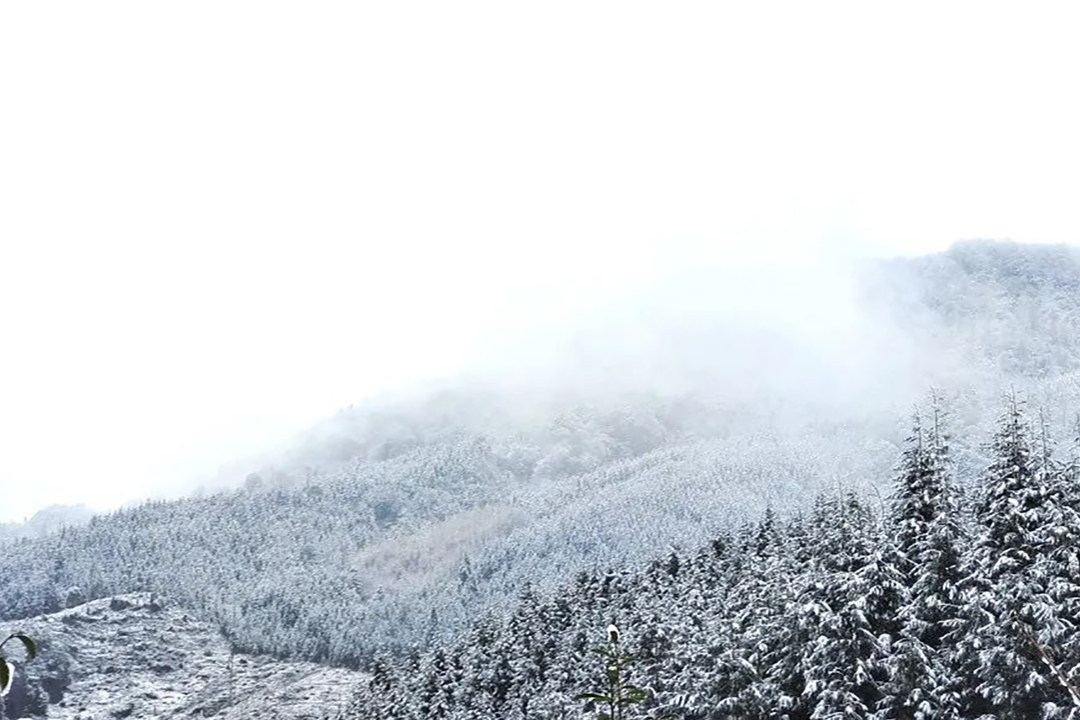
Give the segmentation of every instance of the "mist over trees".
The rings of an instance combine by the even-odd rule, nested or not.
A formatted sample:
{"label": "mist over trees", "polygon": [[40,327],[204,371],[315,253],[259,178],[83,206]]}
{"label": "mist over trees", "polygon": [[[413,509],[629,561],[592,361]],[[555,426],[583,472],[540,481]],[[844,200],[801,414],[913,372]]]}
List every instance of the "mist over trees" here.
{"label": "mist over trees", "polygon": [[16,523],[0,523],[0,540],[36,537],[60,530],[61,528],[80,525],[88,521],[94,514],[90,509],[81,505],[53,505],[37,512],[25,521]]}
{"label": "mist over trees", "polygon": [[[804,297],[781,297],[769,320],[749,329],[722,322],[682,325],[640,341],[598,334],[588,342],[631,356],[640,348],[658,387],[642,386],[638,367],[619,377],[592,353],[572,378],[559,370],[530,391],[497,374],[342,410],[285,451],[238,474],[234,490],[142,504],[45,532],[0,531],[0,620],[59,610],[70,601],[144,590],[160,592],[219,625],[237,649],[372,669],[378,684],[356,706],[398,699],[400,717],[417,717],[419,697],[455,717],[486,717],[494,712],[556,718],[589,683],[581,650],[603,639],[595,634],[615,619],[642,658],[634,683],[652,688],[652,711],[666,708],[694,717],[754,717],[781,707],[790,713],[879,712],[885,717],[954,717],[990,706],[1018,714],[1049,703],[1065,707],[1051,671],[1026,695],[993,696],[1039,658],[1014,632],[1027,626],[1059,665],[1073,654],[1072,497],[1074,414],[1080,407],[1080,260],[1073,249],[968,242],[938,256],[875,263],[859,269],[844,319],[801,328],[822,305],[808,296],[804,312],[784,315]],[[913,430],[902,421],[932,385],[950,412],[948,443],[930,407]],[[1000,418],[1004,392],[1014,392],[1052,428],[1013,406]],[[1015,618],[1007,636],[988,636],[987,617]],[[701,298],[694,285],[672,307],[680,310]],[[985,657],[990,640],[1004,648],[1001,656]],[[893,483],[898,457],[907,483]]]}

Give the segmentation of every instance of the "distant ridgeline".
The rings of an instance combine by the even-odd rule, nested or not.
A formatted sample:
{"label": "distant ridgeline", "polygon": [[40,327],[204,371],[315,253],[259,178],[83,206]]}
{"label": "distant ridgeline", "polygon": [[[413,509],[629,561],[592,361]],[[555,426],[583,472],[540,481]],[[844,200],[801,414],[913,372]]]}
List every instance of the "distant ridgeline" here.
{"label": "distant ridgeline", "polygon": [[1061,245],[1031,245],[1006,242],[970,241],[956,244],[945,253],[879,264],[866,276],[867,294],[883,306],[903,332],[911,334],[916,345],[934,347],[983,366],[979,369],[1015,376],[1044,379],[1080,371],[1080,248]]}
{"label": "distant ridgeline", "polygon": [[639,571],[581,574],[557,593],[526,591],[506,614],[481,620],[459,639],[404,658],[376,661],[372,679],[343,717],[394,720],[497,718],[550,720],[581,716],[579,694],[595,685],[600,671],[590,648],[602,643],[608,622],[621,627],[625,649],[636,658],[629,680],[645,690],[646,702],[625,717],[724,718],[1073,718],[1080,702],[1080,468],[1076,446],[1064,462],[1053,457],[1045,426],[1030,423],[1012,399],[994,437],[991,462],[974,490],[964,493],[955,481],[942,417],[915,422],[889,504],[879,509],[851,493],[819,496],[809,511],[781,521],[772,511],[690,554],[672,553]]}
{"label": "distant ridgeline", "polygon": [[69,506],[55,505],[40,510],[28,519],[22,522],[0,523],[0,541],[27,538],[39,537],[57,531],[62,528],[85,524],[94,513],[83,505]]}

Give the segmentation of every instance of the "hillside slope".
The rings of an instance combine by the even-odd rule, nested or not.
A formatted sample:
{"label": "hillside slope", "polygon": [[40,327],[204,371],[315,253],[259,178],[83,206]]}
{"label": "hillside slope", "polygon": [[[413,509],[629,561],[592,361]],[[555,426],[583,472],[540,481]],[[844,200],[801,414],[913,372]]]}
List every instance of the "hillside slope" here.
{"label": "hillside slope", "polygon": [[148,593],[137,593],[94,601],[49,615],[23,620],[17,627],[38,639],[42,650],[39,660],[20,668],[6,706],[7,718],[46,716],[63,720],[109,720],[117,718],[161,719],[186,717],[247,718],[279,718],[283,720],[314,720],[346,702],[350,689],[362,676],[352,672],[306,663],[283,663],[266,657],[231,653],[227,640],[212,626]]}
{"label": "hillside slope", "polygon": [[593,472],[528,479],[514,474],[509,456],[479,439],[417,449],[393,460],[347,468],[304,488],[249,491],[145,506],[116,513],[49,537],[1,545],[0,608],[10,618],[57,610],[68,587],[78,586],[93,598],[148,589],[165,594],[222,627],[241,650],[361,667],[379,650],[401,650],[454,634],[477,613],[508,601],[526,582],[546,587],[581,569],[643,561],[660,545],[700,543],[718,528],[750,516],[767,503],[784,510],[797,508],[805,494],[835,484],[840,461],[868,469],[845,479],[858,488],[896,456],[888,443],[862,443],[851,437],[852,449],[840,456],[832,442],[761,437],[697,442],[655,450],[637,457],[611,462]]}
{"label": "hillside slope", "polygon": [[650,393],[647,387],[616,395],[557,393],[536,402],[498,387],[457,387],[396,402],[388,400],[342,411],[252,477],[241,490],[126,509],[40,538],[0,542],[0,618],[20,618],[58,610],[69,587],[80,586],[90,599],[143,590],[163,593],[222,629],[241,651],[361,667],[381,651],[404,652],[460,633],[478,613],[507,606],[526,585],[550,590],[579,572],[644,562],[664,546],[698,547],[725,527],[752,518],[766,505],[782,513],[802,507],[817,491],[838,489],[881,494],[906,432],[901,421],[930,386],[938,386],[954,413],[954,454],[962,482],[986,465],[984,444],[1004,390],[1016,387],[1062,427],[1079,404],[1075,341],[1080,335],[1080,264],[1071,250],[979,243],[927,258],[879,263],[866,278],[864,318],[825,342],[740,345],[746,333],[721,334],[728,343],[692,342],[694,333],[680,335],[696,366],[756,367],[758,372],[680,393]]}

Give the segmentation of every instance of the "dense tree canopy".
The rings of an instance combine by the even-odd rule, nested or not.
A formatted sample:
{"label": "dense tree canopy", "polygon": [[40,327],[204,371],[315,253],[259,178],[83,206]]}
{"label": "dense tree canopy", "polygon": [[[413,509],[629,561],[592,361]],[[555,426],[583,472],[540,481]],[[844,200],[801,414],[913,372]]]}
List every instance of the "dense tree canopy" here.
{"label": "dense tree canopy", "polygon": [[576,694],[589,687],[594,660],[587,649],[603,641],[603,629],[613,622],[622,630],[626,651],[636,658],[635,679],[649,698],[636,717],[735,718],[837,718],[922,719],[1068,717],[1080,704],[1074,684],[1080,668],[1076,594],[1080,565],[1076,562],[1080,480],[1075,465],[1058,464],[1044,439],[1045,427],[1030,423],[1017,399],[1010,398],[993,444],[993,458],[977,486],[963,497],[954,477],[943,419],[935,407],[932,423],[917,418],[903,455],[890,506],[882,513],[851,493],[820,495],[809,514],[779,520],[773,512],[689,554],[673,553],[638,570],[580,574],[572,585],[542,596],[527,590],[507,615],[482,619],[460,639],[402,660],[380,659],[371,685],[360,693],[347,717],[418,718],[557,718],[573,716]]}

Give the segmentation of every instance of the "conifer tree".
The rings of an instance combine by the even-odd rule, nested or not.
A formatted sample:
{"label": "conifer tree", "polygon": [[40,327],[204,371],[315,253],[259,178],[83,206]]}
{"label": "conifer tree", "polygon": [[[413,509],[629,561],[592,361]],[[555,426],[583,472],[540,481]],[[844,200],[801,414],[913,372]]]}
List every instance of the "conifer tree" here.
{"label": "conifer tree", "polygon": [[[818,548],[832,554],[820,557],[819,566],[811,571],[814,578],[808,585],[805,599],[801,603],[801,629],[811,639],[804,650],[803,667],[806,679],[805,694],[811,705],[811,718],[871,718],[883,697],[887,674],[887,658],[899,603],[902,580],[893,551],[888,548],[872,512],[849,493],[843,499],[818,506],[815,510],[816,531],[820,537]],[[827,507],[832,507],[834,517],[826,512]]]}
{"label": "conifer tree", "polygon": [[963,578],[962,558],[964,539],[958,493],[954,483],[944,414],[934,399],[932,424],[924,429],[919,413],[915,414],[913,428],[903,455],[892,506],[893,525],[896,529],[897,549],[905,570],[905,602],[900,613],[900,634],[891,654],[887,698],[882,704],[880,716],[886,718],[925,720],[948,720],[959,717],[961,688],[953,670],[951,646],[944,640],[959,619]]}
{"label": "conifer tree", "polygon": [[1048,716],[1063,715],[1073,707],[1080,713],[1080,693],[1077,689],[1076,678],[1080,667],[1080,488],[1074,474],[1075,464],[1064,465],[1054,460],[1045,413],[1039,413],[1038,462],[1044,485],[1044,499],[1037,543],[1037,558],[1032,569],[1033,584],[1038,591],[1035,601],[1036,620],[1028,639],[1056,683],[1056,687],[1043,709]]}
{"label": "conifer tree", "polygon": [[793,612],[804,592],[804,576],[790,547],[790,543],[776,530],[775,538],[751,565],[756,582],[750,586],[751,594],[741,613],[741,626],[732,651],[727,654],[728,693],[718,706],[729,718],[773,718],[779,708],[791,714],[800,710],[806,684],[802,662],[802,651],[809,639],[802,631]]}
{"label": "conifer tree", "polygon": [[993,461],[987,470],[976,512],[979,536],[973,551],[973,568],[980,580],[972,585],[967,612],[969,622],[961,653],[970,664],[977,659],[976,675],[970,679],[981,698],[999,718],[1019,720],[1056,712],[1065,692],[1040,656],[1039,647],[1031,640],[1038,633],[1046,634],[1058,621],[1047,613],[1046,584],[1038,569],[1048,526],[1056,513],[1052,496],[1053,467],[1047,443],[1037,449],[1021,402],[1013,395],[1009,399],[993,443]]}
{"label": "conifer tree", "polygon": [[597,709],[596,716],[597,720],[626,720],[630,715],[631,709],[644,703],[649,695],[642,689],[630,683],[628,677],[630,669],[636,660],[623,648],[620,630],[613,624],[608,627],[607,644],[595,647],[593,652],[603,660],[603,681],[595,691],[579,694],[578,699]]}

